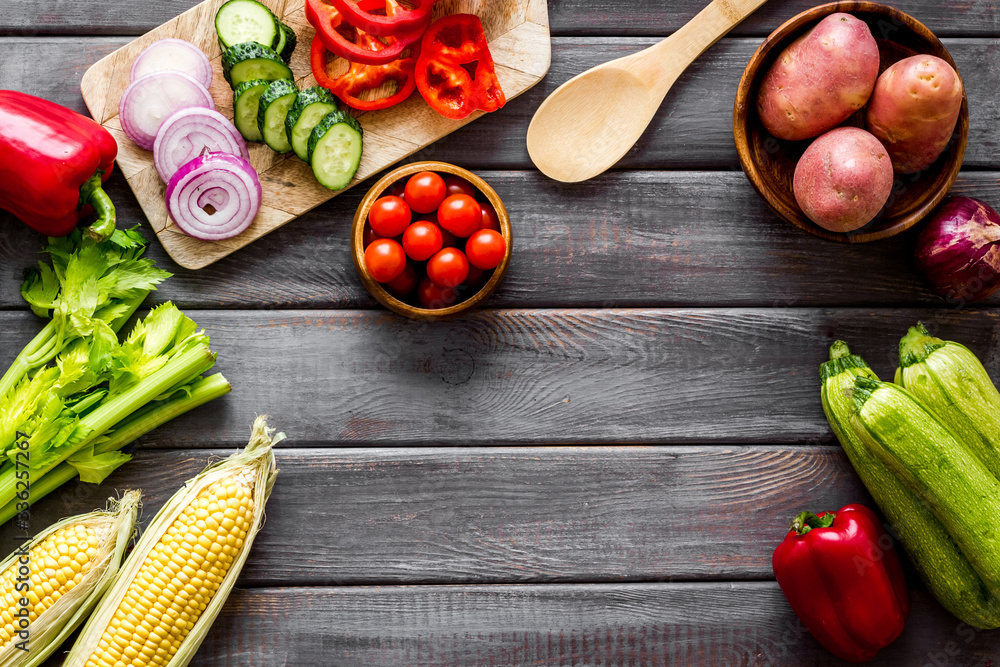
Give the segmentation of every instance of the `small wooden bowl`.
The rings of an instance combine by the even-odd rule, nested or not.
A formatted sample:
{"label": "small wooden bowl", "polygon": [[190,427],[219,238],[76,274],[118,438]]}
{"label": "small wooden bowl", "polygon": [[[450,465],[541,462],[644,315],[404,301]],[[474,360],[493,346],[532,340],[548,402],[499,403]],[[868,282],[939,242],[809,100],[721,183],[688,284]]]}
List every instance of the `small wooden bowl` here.
{"label": "small wooden bowl", "polygon": [[[499,196],[482,178],[467,170],[448,163],[428,161],[409,164],[394,170],[382,178],[368,191],[358,208],[353,223],[351,242],[354,266],[364,286],[376,300],[391,311],[409,318],[425,321],[443,321],[475,308],[491,296],[503,280],[509,267],[513,245],[512,228],[508,212]],[[396,298],[371,277],[364,260],[364,231],[371,208],[390,186],[415,174],[424,171],[451,174],[463,178],[477,188],[495,208],[507,248],[505,257],[484,286],[476,293],[460,303],[441,309],[426,309],[413,306]]]}
{"label": "small wooden bowl", "polygon": [[[879,47],[880,73],[899,60],[917,54],[929,54],[941,58],[958,70],[949,52],[931,31],[914,18],[892,7],[873,2],[841,1],[815,7],[788,20],[765,40],[750,60],[741,79],[735,100],[733,122],[734,138],[742,167],[750,183],[777,215],[798,228],[825,239],[848,243],[862,243],[890,237],[909,229],[932,211],[946,195],[956,180],[963,161],[968,135],[968,102],[965,98],[950,145],[932,166],[919,174],[897,174],[889,201],[877,217],[861,229],[846,233],[833,232],[816,225],[803,214],[794,197],[792,186],[794,170],[798,160],[812,140],[796,142],[782,141],[771,136],[764,128],[757,113],[756,102],[761,81],[773,62],[783,50],[820,20],[833,13],[846,12],[868,23]],[[864,107],[842,125],[864,127]]]}

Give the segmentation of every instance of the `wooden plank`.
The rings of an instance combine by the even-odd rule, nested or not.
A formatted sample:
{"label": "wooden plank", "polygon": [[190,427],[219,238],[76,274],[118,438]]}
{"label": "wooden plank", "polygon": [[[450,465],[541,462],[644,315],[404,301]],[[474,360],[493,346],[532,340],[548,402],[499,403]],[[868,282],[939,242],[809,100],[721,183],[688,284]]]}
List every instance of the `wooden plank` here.
{"label": "wooden plank", "polygon": [[[262,531],[242,575],[241,586],[352,585],[378,583],[495,583],[631,581],[772,578],[771,555],[792,516],[800,510],[836,509],[851,502],[872,502],[839,447],[579,447],[569,448],[351,449],[341,451],[290,449],[278,451],[279,476]],[[73,482],[32,507],[32,533],[66,516],[102,507],[106,498],[132,487],[144,490],[144,524],[181,485],[208,464],[229,454],[229,450],[153,451],[140,447],[135,459],[100,486]],[[10,525],[0,528],[0,545],[16,542]]]}
{"label": "wooden plank", "polygon": [[[255,414],[274,414],[276,426],[290,431],[289,446],[365,444],[667,444],[831,442],[831,436],[819,404],[818,368],[834,338],[844,338],[885,377],[891,377],[899,338],[920,319],[939,336],[964,343],[980,356],[994,378],[1000,379],[1000,314],[997,310],[763,309],[591,310],[488,310],[446,323],[426,324],[378,311],[201,311],[194,316],[211,336],[219,365],[236,391],[180,423],[165,426],[151,441],[178,447],[242,446]],[[0,313],[4,345],[0,353],[1,369],[39,328],[30,312]]]}
{"label": "wooden plank", "polygon": [[[36,0],[5,0],[3,14],[0,18],[0,33],[28,34],[76,34],[139,35],[195,6],[199,0],[161,0],[155,3],[123,3],[113,0],[64,1],[40,6]],[[628,0],[558,0],[548,3],[553,33],[560,35],[633,35],[666,36],[688,21],[707,4],[706,0],[678,0],[667,2],[637,4]],[[957,3],[946,0],[900,0],[893,5],[913,15],[940,35],[963,35],[1000,36],[1000,13],[995,2],[988,0],[973,0]],[[785,0],[766,5],[736,29],[735,34],[764,36],[793,15],[814,6],[816,0]]]}
{"label": "wooden plank", "polygon": [[[725,39],[714,46],[683,75],[672,89],[650,129],[618,166],[625,169],[740,169],[732,138],[732,107],[737,83],[760,39]],[[463,128],[420,151],[413,159],[437,159],[475,169],[532,168],[523,140],[534,112],[549,93],[574,75],[599,63],[635,52],[655,41],[647,38],[554,38],[552,68],[543,82],[507,105],[502,111],[482,117],[471,127]],[[86,68],[126,42],[119,38],[66,39],[62,38],[0,38],[0,56],[7,64],[0,73],[0,88],[17,89],[51,99],[86,113],[76,85]],[[1000,88],[1000,67],[996,66],[995,43],[981,39],[950,39],[944,40],[964,76],[972,111],[965,167],[980,169],[1000,167],[997,150],[1000,107],[992,92]]]}
{"label": "wooden plank", "polygon": [[[343,665],[493,667],[518,665],[648,667],[659,665],[753,665],[834,667],[845,664],[821,647],[796,618],[774,582],[737,582],[698,584],[672,583],[616,585],[481,586],[256,589],[235,591],[192,664],[197,667],[226,666]],[[968,667],[996,664],[998,633],[979,631],[958,622],[921,591],[916,591],[907,627],[902,636],[866,665],[891,667],[921,665]]]}
{"label": "wooden plank", "polygon": [[[803,233],[780,221],[769,211],[739,172],[615,172],[583,186],[557,185],[537,172],[480,172],[507,202],[515,232],[514,254],[508,276],[487,307],[836,306],[921,305],[940,307],[949,305],[926,289],[912,262],[912,233],[878,243],[851,246],[832,244]],[[178,268],[143,225],[151,243],[149,255],[175,274],[155,296],[155,302],[170,299],[187,308],[376,308],[353,269],[348,240],[351,219],[363,193],[357,188],[216,265],[194,272]],[[18,290],[23,268],[32,264],[43,239],[0,212],[0,309],[24,309]],[[114,176],[110,190],[124,227],[143,222],[142,214],[121,178]],[[1000,173],[965,172],[953,191],[991,199]],[[1000,293],[983,303],[1000,305]]]}

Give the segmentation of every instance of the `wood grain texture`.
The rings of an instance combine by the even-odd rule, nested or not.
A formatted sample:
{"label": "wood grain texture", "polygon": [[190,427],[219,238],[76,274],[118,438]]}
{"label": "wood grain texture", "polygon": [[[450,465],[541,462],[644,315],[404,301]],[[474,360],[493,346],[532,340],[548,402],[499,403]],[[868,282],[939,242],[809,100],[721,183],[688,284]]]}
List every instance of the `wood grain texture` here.
{"label": "wood grain texture", "polygon": [[[636,147],[618,165],[624,169],[740,169],[732,134],[732,107],[740,76],[761,40],[728,38],[720,41],[681,76]],[[570,37],[553,39],[552,67],[543,81],[497,113],[489,114],[424,149],[410,159],[437,159],[473,169],[525,169],[531,167],[524,140],[531,117],[546,96],[571,77],[602,62],[629,55],[656,42],[645,38]],[[87,113],[76,84],[90,65],[127,43],[125,38],[6,38],[0,38],[0,56],[6,64],[0,70],[0,88],[12,88],[35,94]],[[1000,107],[993,92],[1000,89],[1000,54],[996,40],[953,38],[944,40],[964,78],[971,111],[968,146],[964,164],[967,169],[1000,169]]]}
{"label": "wood grain texture", "polygon": [[[800,509],[836,509],[851,502],[872,502],[839,447],[719,447],[688,447],[368,449],[322,450],[282,449],[277,456],[280,473],[267,512],[267,520],[242,575],[240,586],[573,582],[772,578],[771,555],[792,515]],[[183,482],[231,451],[151,451],[140,444],[134,460],[100,486],[72,482],[32,508],[32,527],[39,529],[73,513],[103,506],[107,497],[133,487],[144,491],[142,522],[144,526]],[[0,528],[0,544],[16,543],[10,525]]]}
{"label": "wood grain texture", "polygon": [[[211,92],[219,111],[232,120],[232,90],[224,78],[221,64],[222,54],[213,19],[225,0],[207,0],[100,60],[84,74],[80,88],[91,115],[115,137],[119,148],[117,162],[161,243],[178,264],[190,269],[203,268],[273,231],[377,173],[485,114],[477,112],[460,121],[440,117],[418,94],[389,109],[356,114],[364,132],[364,150],[357,173],[346,189],[334,192],[317,183],[310,166],[292,154],[280,155],[262,143],[249,144],[249,160],[259,174],[263,195],[261,209],[248,229],[234,238],[207,242],[187,235],[170,219],[165,202],[166,188],[154,166],[152,152],[138,147],[125,135],[118,113],[120,100],[128,85],[132,63],[148,46],[164,38],[180,38],[193,43],[207,55],[215,72]],[[496,66],[497,77],[508,99],[514,99],[544,77],[552,60],[546,6],[544,0],[509,0],[503,3],[480,0],[450,0],[435,5],[434,17],[457,13],[473,13],[479,16]],[[294,29],[301,45],[294,53],[290,63],[300,90],[317,85],[309,63],[309,47],[316,32],[305,18],[305,0],[266,0],[275,15]]]}
{"label": "wood grain texture", "polygon": [[[379,311],[202,311],[194,317],[207,331],[220,358],[216,368],[231,381],[235,392],[179,422],[164,426],[150,441],[178,447],[243,446],[252,417],[260,413],[274,414],[276,427],[286,428],[292,437],[287,446],[365,444],[569,444],[829,443],[832,439],[818,399],[818,368],[834,338],[844,338],[884,377],[892,377],[899,337],[920,319],[936,335],[968,345],[981,358],[994,379],[1000,379],[1000,314],[995,310],[752,309],[600,310],[486,310],[451,322],[427,324]],[[5,367],[39,326],[31,313],[0,313],[5,344],[0,353],[0,367]]]}
{"label": "wood grain texture", "polygon": [[[820,646],[797,621],[776,583],[771,582],[689,583],[611,585],[487,586],[251,589],[235,591],[192,664],[197,667],[226,666],[345,665],[483,667],[538,665],[557,667],[650,667],[662,665],[721,666],[831,667],[845,665]],[[999,632],[978,632],[956,621],[921,591],[916,591],[908,624],[900,638],[867,664],[877,667],[944,665],[951,667],[982,667],[996,663]]]}
{"label": "wood grain texture", "polygon": [[[511,267],[503,284],[485,307],[844,306],[916,305],[950,306],[928,291],[911,261],[913,233],[873,244],[845,247],[809,236],[775,218],[739,172],[613,172],[582,186],[558,185],[536,172],[479,172],[509,205],[515,240]],[[373,308],[377,306],[358,279],[350,258],[350,226],[363,190],[357,189],[333,200],[290,225],[210,267],[193,273],[176,266],[153,239],[148,253],[175,275],[153,296],[156,303],[170,298],[185,308]],[[43,239],[0,211],[0,309],[25,309],[18,291],[22,269],[30,264]],[[120,176],[114,176],[110,189],[123,225],[141,224],[144,217]],[[999,183],[1000,173],[967,173],[959,179],[955,192],[989,199]],[[997,294],[982,305],[1000,305]]]}
{"label": "wood grain texture", "polygon": [[[57,0],[41,5],[35,0],[4,0],[4,11],[0,19],[0,32],[31,35],[46,34],[140,35],[195,6],[199,0],[160,0],[154,3],[124,3],[117,0]],[[553,35],[601,35],[618,36],[631,35],[666,36],[681,27],[708,3],[704,0],[683,0],[638,4],[630,0],[548,0]],[[1000,36],[1000,12],[994,3],[983,0],[968,0],[958,3],[948,0],[898,0],[893,6],[913,15],[939,35]],[[765,36],[790,17],[815,5],[817,0],[784,0],[769,3],[736,29],[736,34]]]}

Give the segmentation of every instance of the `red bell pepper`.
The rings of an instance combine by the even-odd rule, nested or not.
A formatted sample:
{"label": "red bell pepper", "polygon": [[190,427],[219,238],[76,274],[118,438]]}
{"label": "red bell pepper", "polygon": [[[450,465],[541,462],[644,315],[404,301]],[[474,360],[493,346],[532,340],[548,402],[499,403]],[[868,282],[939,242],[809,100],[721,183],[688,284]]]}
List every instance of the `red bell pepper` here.
{"label": "red bell pepper", "polygon": [[[436,0],[415,0],[415,6],[410,9],[401,7],[393,0],[380,0],[376,3],[355,2],[354,0],[329,0],[349,24],[371,35],[384,36],[391,36],[425,30],[430,21],[430,15]],[[370,13],[380,9],[385,9],[385,15],[381,15]]]}
{"label": "red bell pepper", "polygon": [[909,599],[901,565],[890,538],[872,511],[862,505],[850,504],[837,511],[814,514],[804,511],[794,519],[784,540],[774,552],[772,562],[777,581],[796,614],[810,632],[825,648],[844,660],[862,662],[869,660],[902,633],[909,611]]}
{"label": "red bell pepper", "polygon": [[[495,66],[480,19],[473,14],[456,14],[442,18],[431,25],[423,36],[420,55],[416,67],[416,84],[421,94],[431,107],[443,116],[453,119],[463,119],[476,110],[494,111],[505,105],[506,99],[495,72]],[[475,65],[474,76],[465,67]]]}
{"label": "red bell pepper", "polygon": [[30,227],[48,236],[58,237],[70,234],[78,223],[96,211],[99,217],[87,231],[94,239],[103,240],[114,232],[116,225],[115,207],[101,186],[111,173],[118,149],[115,139],[96,122],[60,105],[16,91],[0,90],[0,208],[8,210]]}
{"label": "red bell pepper", "polygon": [[[327,88],[347,105],[357,110],[368,111],[389,108],[407,99],[415,89],[416,85],[413,74],[416,61],[416,54],[405,58],[398,59],[386,65],[366,65],[353,62],[345,73],[336,78],[331,78],[327,71],[327,66],[330,53],[325,47],[321,39],[315,37],[312,44],[311,57],[312,71],[319,85]],[[364,91],[374,90],[391,81],[396,82],[396,90],[394,94],[371,100],[364,100],[359,97]],[[384,47],[378,40],[359,30],[355,38],[365,42],[370,49],[377,50]]]}
{"label": "red bell pepper", "polygon": [[[357,38],[358,29],[347,22],[339,11],[325,0],[306,0],[305,11],[307,20],[316,30],[316,35],[329,51],[354,63],[370,65],[385,65],[399,58],[407,47],[419,42],[427,27],[426,22],[410,31],[385,37],[385,44],[379,43],[382,48],[376,50],[366,46],[371,43],[363,40],[360,44]],[[394,0],[360,0],[357,6],[367,11],[384,7],[390,16],[402,10]]]}

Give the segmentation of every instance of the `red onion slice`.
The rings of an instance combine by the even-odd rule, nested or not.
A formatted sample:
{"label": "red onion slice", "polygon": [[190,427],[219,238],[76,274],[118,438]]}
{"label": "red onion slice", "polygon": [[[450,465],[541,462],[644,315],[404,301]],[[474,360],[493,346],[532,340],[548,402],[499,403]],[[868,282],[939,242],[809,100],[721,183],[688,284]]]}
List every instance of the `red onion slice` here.
{"label": "red onion slice", "polygon": [[189,107],[203,107],[215,110],[215,104],[208,90],[192,77],[181,72],[173,71],[162,71],[148,74],[130,84],[123,94],[119,108],[119,117],[123,130],[127,136],[141,148],[148,150],[153,148],[156,135],[163,122],[177,110]]}
{"label": "red onion slice", "polygon": [[190,107],[177,111],[168,118],[159,129],[153,147],[155,167],[164,183],[168,182],[178,169],[195,158],[210,153],[227,153],[249,159],[248,149],[245,141],[232,123],[217,111],[199,107]]}
{"label": "red onion slice", "polygon": [[190,236],[207,241],[217,241],[237,236],[248,228],[256,217],[261,207],[262,191],[258,175],[251,165],[242,157],[221,153],[214,153],[198,157],[180,168],[171,179],[166,189],[166,203],[169,214],[180,229]]}
{"label": "red onion slice", "polygon": [[206,89],[210,88],[213,78],[211,63],[205,53],[189,42],[173,38],[168,38],[156,42],[143,51],[133,63],[130,76],[132,82],[150,73],[169,70],[182,72],[189,75],[203,85]]}

